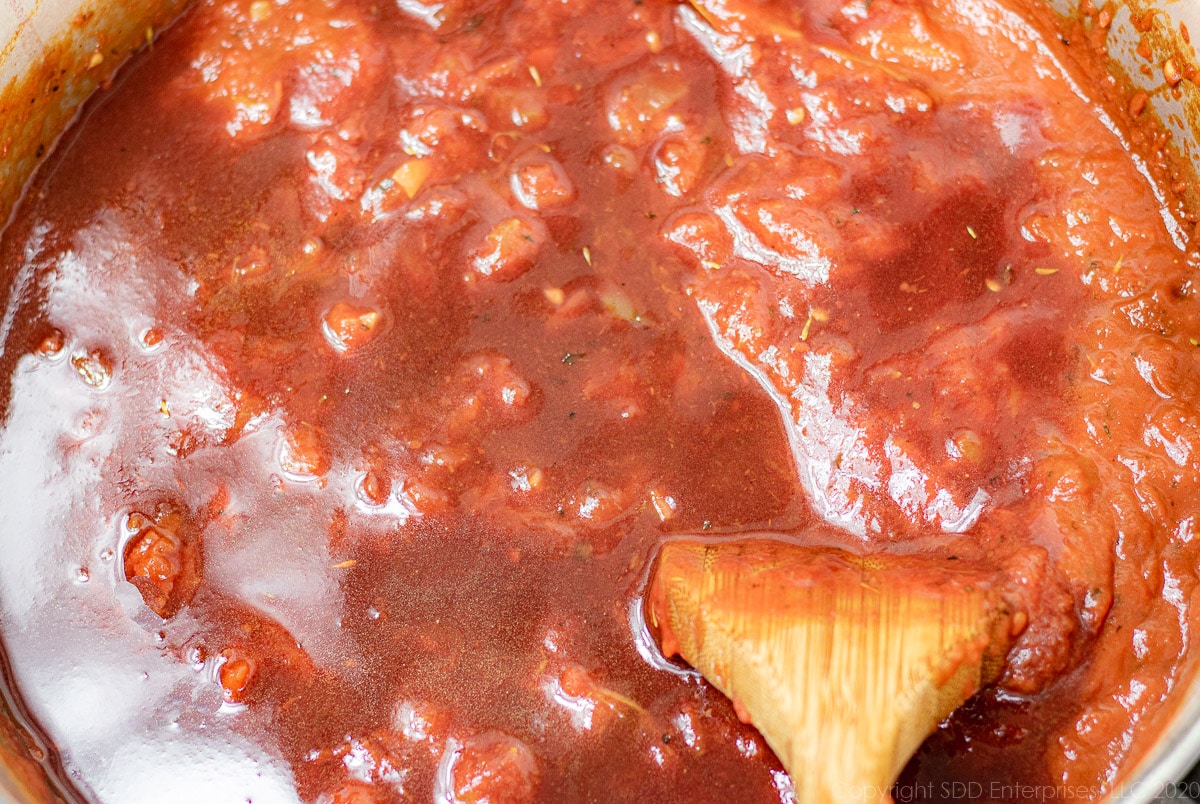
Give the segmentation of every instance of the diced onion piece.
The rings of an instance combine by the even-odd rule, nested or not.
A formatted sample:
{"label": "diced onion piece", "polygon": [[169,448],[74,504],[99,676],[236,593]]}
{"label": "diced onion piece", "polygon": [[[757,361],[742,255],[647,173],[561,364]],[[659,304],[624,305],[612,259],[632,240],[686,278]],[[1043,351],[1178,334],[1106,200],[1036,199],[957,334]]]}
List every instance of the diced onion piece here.
{"label": "diced onion piece", "polygon": [[393,173],[391,177],[396,184],[401,187],[410,199],[415,197],[430,174],[432,166],[430,160],[414,159],[401,164]]}

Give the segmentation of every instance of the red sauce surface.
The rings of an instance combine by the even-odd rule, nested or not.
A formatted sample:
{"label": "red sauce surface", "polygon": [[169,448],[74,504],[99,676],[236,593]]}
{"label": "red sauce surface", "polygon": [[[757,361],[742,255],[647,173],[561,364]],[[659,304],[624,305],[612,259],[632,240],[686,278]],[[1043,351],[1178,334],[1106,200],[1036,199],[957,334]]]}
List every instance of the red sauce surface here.
{"label": "red sauce surface", "polygon": [[790,783],[765,744],[715,691],[662,659],[640,615],[640,595],[656,549],[666,536],[770,531],[800,543],[956,556],[990,568],[1028,622],[998,681],[939,728],[902,776],[898,800],[941,800],[957,781],[984,799],[1009,800],[1015,782],[1099,795],[1154,733],[1182,676],[1196,576],[1200,454],[1194,290],[1179,228],[1115,121],[1087,90],[1087,51],[1071,48],[1019,3],[996,0],[750,2],[346,2],[201,2],[94,101],[38,178],[0,244],[0,262],[13,278],[0,368],[11,379],[0,446],[0,622],[13,684],[83,797],[103,801],[266,801],[789,800]]}

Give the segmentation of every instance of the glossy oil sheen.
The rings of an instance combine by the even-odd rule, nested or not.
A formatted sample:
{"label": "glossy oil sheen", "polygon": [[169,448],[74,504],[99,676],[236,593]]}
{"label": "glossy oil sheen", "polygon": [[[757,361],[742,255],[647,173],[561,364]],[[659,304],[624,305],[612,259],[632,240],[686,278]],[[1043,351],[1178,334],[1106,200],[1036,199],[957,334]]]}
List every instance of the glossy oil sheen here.
{"label": "glossy oil sheen", "polygon": [[[928,3],[555,3],[341,4],[295,1],[198,5],[94,103],[42,174],[0,247],[0,260],[18,276],[1,363],[12,384],[0,446],[0,621],[15,686],[85,797],[103,800],[391,801],[400,798],[786,800],[790,784],[765,745],[720,696],[660,658],[641,620],[639,595],[656,548],[668,535],[773,531],[802,542],[962,556],[990,567],[1029,622],[999,682],[944,725],[904,774],[897,796],[935,800],[949,782],[1076,784],[1099,793],[1152,727],[1176,677],[1198,557],[1192,545],[1197,449],[1192,297],[1180,231],[1111,115],[1082,91],[1088,54],[1005,5],[962,0]],[[139,578],[157,544],[171,550],[165,586]]]}

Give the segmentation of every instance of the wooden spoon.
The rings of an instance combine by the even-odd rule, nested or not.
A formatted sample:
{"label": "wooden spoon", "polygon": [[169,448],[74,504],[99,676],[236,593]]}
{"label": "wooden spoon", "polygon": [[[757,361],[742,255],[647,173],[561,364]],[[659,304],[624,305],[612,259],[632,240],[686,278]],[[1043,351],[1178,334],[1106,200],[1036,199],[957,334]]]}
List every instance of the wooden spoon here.
{"label": "wooden spoon", "polygon": [[807,548],[765,538],[718,543],[672,542],[663,547],[649,593],[648,618],[660,631],[664,654],[681,656],[731,699],[739,718],[757,727],[791,776],[799,802],[874,802],[891,800],[887,792],[912,754],[944,718],[997,675],[1014,633],[1023,627],[1025,616],[1011,614],[994,587],[992,575],[958,561],[919,556],[857,555],[831,548]]}

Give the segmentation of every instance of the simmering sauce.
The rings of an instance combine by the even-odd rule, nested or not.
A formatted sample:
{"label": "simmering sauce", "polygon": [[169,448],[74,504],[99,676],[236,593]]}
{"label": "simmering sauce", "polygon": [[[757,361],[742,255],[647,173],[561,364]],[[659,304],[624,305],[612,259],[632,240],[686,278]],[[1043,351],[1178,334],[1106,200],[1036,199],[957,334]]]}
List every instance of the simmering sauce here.
{"label": "simmering sauce", "polygon": [[992,569],[1026,624],[997,681],[943,724],[901,776],[898,800],[1015,799],[1013,784],[1038,785],[1043,798],[1099,797],[1154,735],[1184,674],[1200,551],[1194,540],[1200,509],[1199,327],[1185,234],[1116,115],[1094,90],[1095,54],[1018,0],[849,0],[672,2],[211,0],[195,5],[91,103],[38,176],[0,242],[0,264],[11,279],[0,366],[8,384],[0,442],[0,621],[11,682],[69,786],[88,801],[313,802],[600,800],[790,801],[792,784],[761,738],[692,672],[664,660],[642,618],[641,592],[664,538],[768,531],[797,543],[955,557]]}

